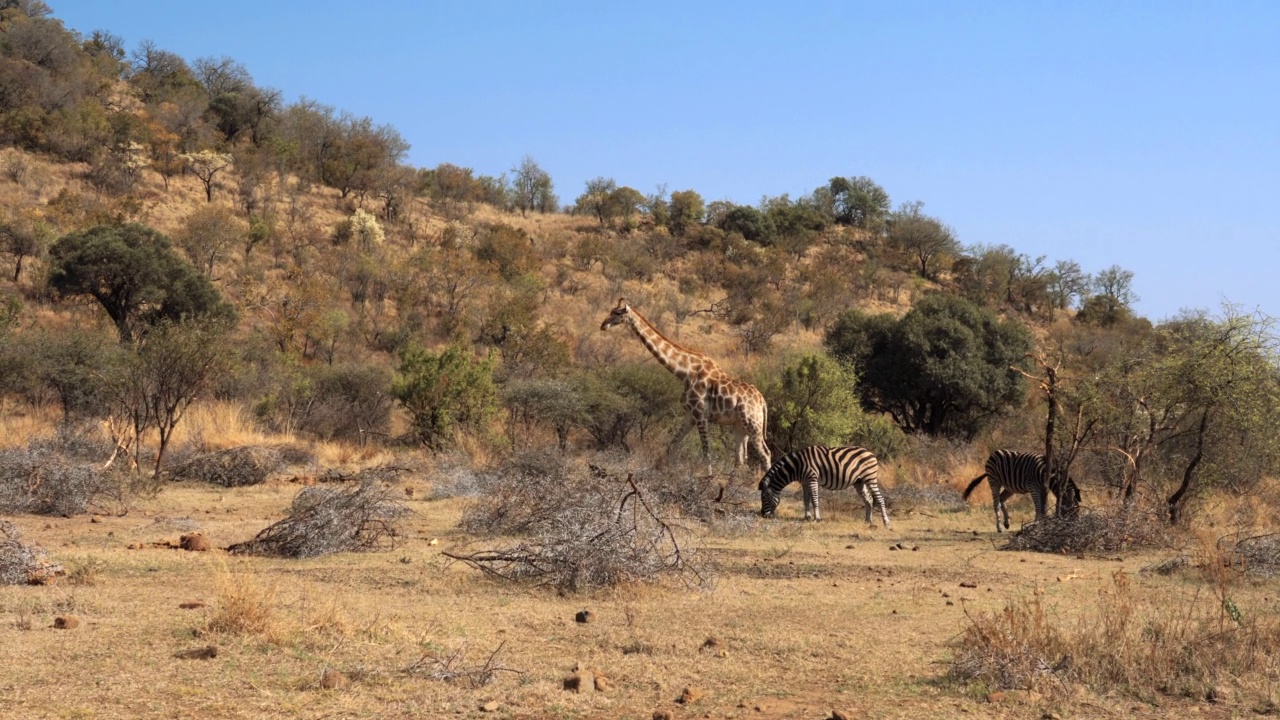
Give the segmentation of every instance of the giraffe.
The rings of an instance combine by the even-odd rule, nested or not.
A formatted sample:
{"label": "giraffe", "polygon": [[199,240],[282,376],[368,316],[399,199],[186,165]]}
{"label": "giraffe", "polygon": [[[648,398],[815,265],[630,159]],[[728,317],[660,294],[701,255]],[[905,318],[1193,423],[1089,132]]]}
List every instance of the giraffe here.
{"label": "giraffe", "polygon": [[708,436],[709,423],[736,427],[741,435],[735,466],[741,466],[748,461],[748,447],[753,446],[767,468],[771,466],[771,455],[765,443],[767,408],[762,394],[751,384],[735,379],[721,369],[710,357],[683,347],[666,338],[654,325],[631,307],[625,299],[621,299],[601,325],[602,331],[623,323],[628,324],[643,344],[661,364],[684,383],[683,405],[690,414],[689,420],[673,439],[670,447],[674,450],[684,439],[690,430],[697,427],[703,455],[711,475],[711,458]]}

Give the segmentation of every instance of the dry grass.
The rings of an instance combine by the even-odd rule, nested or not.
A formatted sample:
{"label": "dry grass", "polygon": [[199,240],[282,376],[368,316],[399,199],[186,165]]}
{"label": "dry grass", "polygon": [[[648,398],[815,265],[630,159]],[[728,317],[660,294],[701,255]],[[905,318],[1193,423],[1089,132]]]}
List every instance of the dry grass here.
{"label": "dry grass", "polygon": [[222,568],[214,579],[215,597],[214,610],[205,628],[209,633],[253,636],[272,642],[278,642],[286,636],[286,627],[279,608],[278,587],[246,572],[234,572]]}
{"label": "dry grass", "polygon": [[[778,718],[827,717],[833,707],[865,717],[1039,717],[1042,708],[989,703],[939,680],[950,642],[967,625],[965,614],[1000,613],[1007,603],[1038,596],[1049,618],[1089,606],[1120,567],[1133,577],[1132,600],[1148,605],[1211,591],[1199,575],[1136,576],[1156,556],[1137,554],[1120,561],[992,551],[986,511],[895,517],[893,530],[868,530],[857,512],[816,523],[743,521],[739,533],[705,535],[703,548],[718,561],[714,590],[638,585],[575,596],[494,582],[443,557],[476,539],[457,527],[472,498],[412,496],[401,545],[389,553],[343,553],[305,560],[251,556],[226,558],[163,548],[194,524],[219,546],[246,540],[290,506],[297,486],[276,481],[233,489],[174,483],[121,517],[17,517],[26,541],[53,550],[52,560],[69,566],[98,560],[92,585],[0,586],[0,657],[6,698],[0,717],[268,718],[480,716],[480,704],[499,702],[498,717],[645,718],[662,709],[679,716]],[[1155,705],[1088,692],[1063,702],[1060,714],[1072,717],[1129,717],[1140,704],[1143,717],[1186,717],[1190,711],[1215,709],[1199,698],[1164,697]],[[579,663],[606,674],[613,686],[605,693],[566,693],[561,682]],[[1242,582],[1230,592],[1246,617],[1273,589]],[[467,674],[481,670],[499,647],[494,664],[524,673],[495,672],[489,684],[474,688]],[[325,669],[340,670],[351,682],[341,690],[322,690],[318,680]],[[52,630],[53,616],[69,612],[82,617],[79,629]],[[674,701],[688,685],[704,689],[707,696],[686,708]],[[218,656],[205,661],[181,654],[216,644]],[[56,708],[37,688],[59,687]],[[460,673],[454,682],[432,681],[433,673]],[[594,623],[573,622],[582,609],[592,610]],[[181,609],[195,600],[207,607]]]}
{"label": "dry grass", "polygon": [[49,408],[34,409],[28,406],[15,407],[0,399],[0,450],[25,447],[33,441],[54,435],[59,414],[56,410]]}
{"label": "dry grass", "polygon": [[1060,696],[1075,682],[1101,694],[1117,691],[1139,699],[1167,695],[1224,702],[1237,701],[1260,708],[1275,700],[1267,690],[1280,682],[1280,621],[1263,608],[1241,608],[1228,586],[1218,585],[1223,579],[1209,577],[1211,590],[1164,588],[1152,595],[1137,592],[1129,575],[1119,570],[1088,607],[1070,616],[1050,610],[1038,596],[1011,601],[998,613],[975,613],[955,646],[954,677],[990,689],[1033,689]]}

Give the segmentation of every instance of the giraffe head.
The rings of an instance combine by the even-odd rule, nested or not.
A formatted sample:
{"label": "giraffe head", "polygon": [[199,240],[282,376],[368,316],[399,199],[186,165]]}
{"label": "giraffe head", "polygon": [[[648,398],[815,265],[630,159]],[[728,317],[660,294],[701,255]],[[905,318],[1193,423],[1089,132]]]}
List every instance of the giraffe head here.
{"label": "giraffe head", "polygon": [[603,331],[618,324],[626,322],[631,315],[631,310],[624,298],[620,298],[617,307],[613,309],[607,318],[601,323],[601,330]]}

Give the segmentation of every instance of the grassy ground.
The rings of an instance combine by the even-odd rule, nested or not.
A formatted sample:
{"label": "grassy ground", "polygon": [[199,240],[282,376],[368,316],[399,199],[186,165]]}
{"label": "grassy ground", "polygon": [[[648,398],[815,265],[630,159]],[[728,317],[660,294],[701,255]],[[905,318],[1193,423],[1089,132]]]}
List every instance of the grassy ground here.
{"label": "grassy ground", "polygon": [[[1124,569],[1140,593],[1194,592],[1185,580],[1136,574],[1160,555],[1101,558],[996,552],[986,506],[977,503],[969,513],[895,516],[893,530],[868,529],[851,497],[828,501],[822,524],[798,523],[799,497],[784,496],[784,518],[767,522],[745,516],[731,536],[708,536],[719,567],[714,589],[638,588],[583,597],[495,584],[440,554],[468,542],[455,528],[466,499],[427,500],[427,481],[418,478],[406,503],[415,511],[405,543],[390,552],[348,554],[303,561],[236,557],[158,547],[198,528],[219,548],[246,539],[282,515],[299,486],[283,480],[237,490],[175,484],[121,517],[15,518],[27,541],[38,543],[72,572],[52,586],[0,587],[0,718],[236,718],[409,717],[648,718],[665,709],[673,717],[824,718],[837,708],[854,717],[1037,717],[1049,711],[1073,717],[1228,717],[1233,707],[1196,699],[1099,697],[1082,690],[1052,699],[1015,694],[991,704],[983,691],[947,682],[947,661],[970,613],[999,610],[1011,599],[1039,596],[1049,610],[1068,618]],[[578,664],[606,675],[607,690],[577,694],[562,688]],[[1275,595],[1275,585],[1241,589],[1241,606]],[[344,687],[321,687],[326,670],[343,673]],[[55,616],[77,615],[78,628],[53,629]],[[474,688],[468,679],[484,673],[487,664],[494,682]],[[686,704],[676,702],[687,687],[700,697]],[[591,623],[575,623],[576,611],[591,610]],[[214,658],[186,657],[212,645]],[[1023,503],[1012,510],[1025,521],[1030,509]]]}

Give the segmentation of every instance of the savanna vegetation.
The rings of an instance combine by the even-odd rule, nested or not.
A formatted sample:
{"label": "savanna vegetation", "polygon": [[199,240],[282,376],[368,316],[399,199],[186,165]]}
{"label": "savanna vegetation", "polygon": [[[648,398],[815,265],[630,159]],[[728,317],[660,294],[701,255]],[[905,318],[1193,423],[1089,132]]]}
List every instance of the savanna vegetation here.
{"label": "savanna vegetation", "polygon": [[[154,43],[68,29],[42,0],[0,0],[0,262],[0,502],[0,667],[0,715],[159,716],[180,706],[199,718],[497,712],[519,717],[653,717],[690,712],[785,717],[846,704],[879,716],[982,714],[1025,716],[1025,705],[1083,716],[1178,713],[1204,704],[1275,713],[1280,654],[1273,574],[1279,571],[1280,367],[1272,318],[1229,305],[1154,322],[1135,314],[1134,273],[1117,266],[1087,270],[1068,257],[1049,259],[959,236],[918,199],[898,199],[868,176],[816,178],[811,192],[742,205],[687,189],[634,189],[604,175],[567,190],[528,155],[497,176],[449,163],[426,169],[406,163],[409,145],[395,128],[309,98],[291,104],[230,57],[183,58]],[[821,527],[802,527],[784,499],[781,522],[758,519],[757,468],[732,468],[734,436],[715,434],[716,475],[700,475],[695,437],[668,453],[667,442],[685,421],[680,385],[627,331],[599,332],[600,322],[623,296],[676,342],[703,352],[765,394],[773,457],[810,444],[862,444],[880,457],[895,530],[869,540],[851,495]],[[1006,545],[972,537],[989,526],[988,508],[957,501],[992,448],[1038,451],[1082,486],[1081,516],[1041,520]],[[108,645],[165,649],[89,689],[77,679],[113,668]],[[202,532],[233,551],[206,563],[154,539]],[[72,614],[87,617],[85,656],[43,626]],[[239,664],[214,678],[185,668],[231,655]],[[56,701],[34,693],[56,676],[69,686]],[[588,604],[603,618],[574,624],[572,609]]]}

